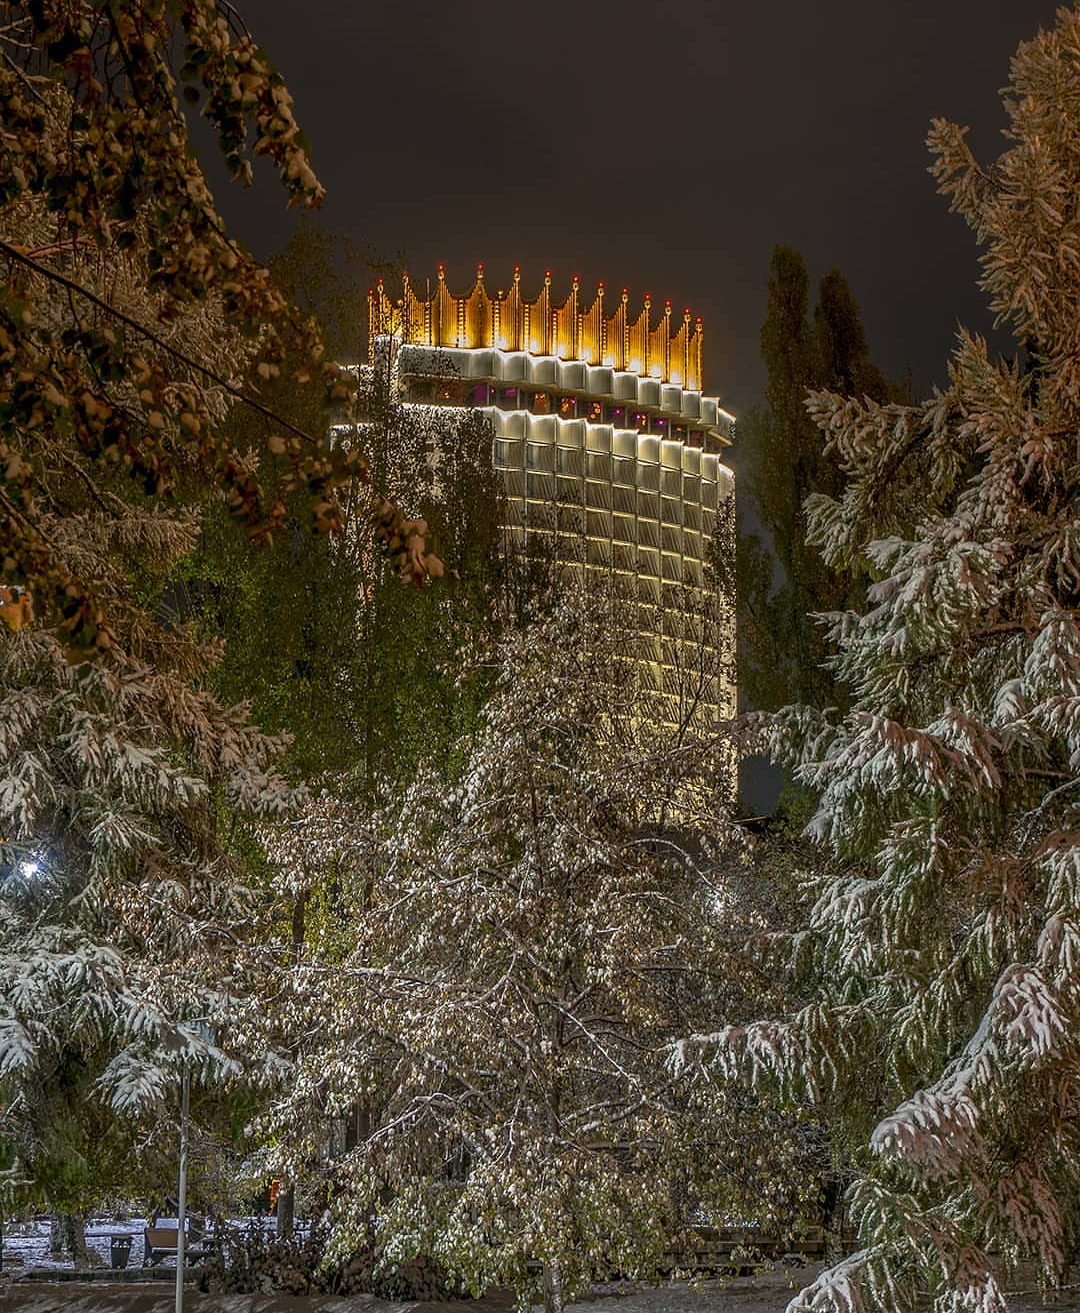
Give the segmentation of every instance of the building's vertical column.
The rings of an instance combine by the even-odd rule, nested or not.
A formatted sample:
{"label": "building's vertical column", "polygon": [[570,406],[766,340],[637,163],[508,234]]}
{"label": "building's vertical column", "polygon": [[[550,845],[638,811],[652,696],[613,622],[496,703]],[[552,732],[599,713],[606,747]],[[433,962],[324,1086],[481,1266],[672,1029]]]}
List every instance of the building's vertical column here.
{"label": "building's vertical column", "polygon": [[523,343],[526,339],[526,328],[520,292],[520,267],[515,265],[511,293],[511,312],[507,320],[508,332],[508,349],[514,351],[521,351]]}
{"label": "building's vertical column", "polygon": [[449,295],[445,282],[445,267],[441,262],[437,268],[438,283],[435,296],[434,332],[432,346],[444,346],[450,344],[448,339],[453,331],[453,326],[450,314],[451,308]]}
{"label": "building's vertical column", "polygon": [[681,333],[681,349],[682,386],[686,389],[692,389],[693,385],[691,381],[690,366],[691,313],[687,307],[684,312],[684,321]]}

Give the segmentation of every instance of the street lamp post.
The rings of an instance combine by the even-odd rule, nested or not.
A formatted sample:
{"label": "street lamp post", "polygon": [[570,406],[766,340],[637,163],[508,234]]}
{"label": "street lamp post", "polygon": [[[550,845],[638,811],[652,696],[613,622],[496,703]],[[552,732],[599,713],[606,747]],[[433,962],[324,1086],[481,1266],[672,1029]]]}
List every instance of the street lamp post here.
{"label": "street lamp post", "polygon": [[184,1291],[183,1287],[186,1239],[186,1210],[189,1092],[189,1073],[186,1063],[182,1074],[181,1089],[178,1198],[177,1235],[177,1266],[175,1288],[175,1313],[183,1313]]}
{"label": "street lamp post", "polygon": [[[179,1135],[179,1158],[177,1208],[177,1266],[175,1288],[175,1313],[183,1313],[184,1295],[183,1286],[186,1244],[186,1206],[189,1136],[190,1054],[185,1054],[181,1059],[181,1089]],[[208,1017],[200,1017],[187,1022],[186,1026],[193,1027],[208,1044],[212,1043],[213,1035]]]}

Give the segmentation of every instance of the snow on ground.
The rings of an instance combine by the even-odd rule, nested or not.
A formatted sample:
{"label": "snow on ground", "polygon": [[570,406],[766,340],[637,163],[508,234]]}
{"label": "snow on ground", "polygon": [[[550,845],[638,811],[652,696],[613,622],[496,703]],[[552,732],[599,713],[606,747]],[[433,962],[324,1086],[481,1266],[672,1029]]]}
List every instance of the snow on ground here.
{"label": "snow on ground", "polygon": [[[569,1313],[781,1313],[800,1286],[816,1274],[817,1268],[811,1266],[794,1270],[781,1268],[752,1277],[704,1282],[699,1286],[672,1284],[616,1294],[607,1286],[590,1302],[570,1306]],[[509,1313],[513,1305],[508,1295],[495,1294],[478,1301],[438,1303],[394,1303],[369,1296],[334,1297],[330,1296],[208,1295],[189,1288],[185,1294],[185,1313]],[[171,1313],[175,1304],[172,1284],[143,1285],[69,1282],[62,1284],[21,1283],[0,1291],[0,1313],[130,1313]],[[1073,1287],[1060,1299],[1044,1305],[1032,1290],[1019,1288],[1010,1296],[1010,1309],[1017,1313],[1080,1313],[1080,1287]]]}
{"label": "snow on ground", "polygon": [[[49,1255],[49,1223],[46,1218],[23,1223],[5,1222],[2,1240],[3,1265],[5,1269],[28,1269],[71,1270],[73,1266],[71,1258],[63,1259]],[[132,1236],[132,1247],[128,1266],[141,1264],[143,1255],[143,1237],[146,1221],[141,1218],[117,1221],[107,1218],[94,1218],[89,1221],[86,1228],[87,1248],[91,1255],[91,1266],[110,1267],[110,1234],[128,1234]]]}
{"label": "snow on ground", "polygon": [[[175,1293],[171,1281],[129,1281],[122,1284],[107,1280],[22,1281],[29,1269],[71,1273],[72,1262],[48,1255],[49,1227],[47,1219],[6,1224],[3,1233],[3,1271],[0,1275],[0,1313],[147,1313],[172,1313]],[[790,1299],[819,1272],[819,1266],[786,1267],[780,1265],[751,1277],[637,1288],[621,1285],[597,1286],[590,1301],[568,1307],[568,1313],[782,1313]],[[362,1295],[346,1297],[316,1296],[201,1294],[189,1283],[185,1288],[185,1313],[511,1313],[512,1301],[507,1294],[495,1293],[481,1300],[440,1303],[397,1303]],[[90,1219],[86,1232],[92,1267],[109,1267],[111,1235],[131,1235],[132,1245],[128,1268],[142,1267],[145,1218],[118,1221],[108,1218]],[[1011,1285],[1009,1304],[1013,1313],[1080,1313],[1080,1284],[1070,1286],[1057,1299],[1043,1304],[1030,1281],[1020,1279]],[[238,1219],[240,1225],[248,1225],[256,1219]]]}
{"label": "snow on ground", "polygon": [[[73,1271],[72,1259],[49,1254],[49,1223],[47,1219],[35,1219],[23,1223],[5,1222],[2,1237],[3,1268],[16,1275],[27,1270]],[[140,1217],[117,1221],[107,1217],[89,1218],[86,1228],[86,1239],[91,1267],[111,1267],[111,1237],[115,1235],[131,1235],[132,1241],[127,1267],[141,1267],[144,1256],[144,1232],[148,1219]],[[247,1228],[258,1219],[242,1217],[230,1220],[230,1225]],[[158,1259],[157,1266],[175,1266],[175,1258]],[[162,1217],[161,1225],[175,1225],[175,1220]],[[265,1226],[273,1227],[274,1219],[262,1219]]]}

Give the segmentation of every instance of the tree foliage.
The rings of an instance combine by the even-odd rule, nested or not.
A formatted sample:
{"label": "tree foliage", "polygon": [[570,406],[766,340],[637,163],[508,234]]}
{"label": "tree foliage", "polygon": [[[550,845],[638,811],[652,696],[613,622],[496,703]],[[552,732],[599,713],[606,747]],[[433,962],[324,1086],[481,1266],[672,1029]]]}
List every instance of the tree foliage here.
{"label": "tree foliage", "polygon": [[[211,122],[232,175],[249,179],[253,154],[271,159],[293,204],[314,204],[322,197],[284,84],[229,5],[213,0],[184,0],[179,4],[47,0],[6,4],[0,24],[0,112],[5,127],[0,147],[0,251],[7,273],[0,295],[0,533],[4,582],[29,589],[39,613],[77,651],[96,651],[115,642],[118,621],[97,595],[93,575],[56,540],[50,474],[61,461],[73,477],[92,484],[104,477],[137,494],[177,504],[185,476],[225,485],[231,509],[256,537],[268,538],[283,526],[284,502],[267,496],[260,469],[232,440],[208,401],[208,390],[232,386],[211,360],[184,354],[170,338],[174,327],[213,296],[235,333],[254,342],[260,377],[273,378],[289,355],[290,384],[341,401],[348,391],[340,374],[324,357],[318,334],[224,229],[193,149],[178,91]],[[339,488],[367,472],[359,451],[327,451],[321,437],[276,423],[266,433],[263,457],[287,487],[305,492],[308,522],[320,532],[340,526]],[[72,260],[96,253],[102,262],[137,249],[145,275],[146,298],[134,316],[73,278]],[[384,538],[422,578],[425,544],[387,513],[379,521]],[[20,209],[29,201],[43,211],[44,226],[29,242],[20,233]]]}
{"label": "tree foliage", "polygon": [[[287,1180],[325,1180],[334,1228],[332,1253],[377,1247],[385,1265],[425,1255],[473,1291],[510,1283],[522,1298],[539,1295],[530,1263],[543,1264],[545,1302],[553,1309],[601,1273],[655,1275],[664,1249],[689,1222],[738,1206],[765,1217],[817,1192],[806,1144],[791,1120],[772,1119],[753,1096],[717,1095],[670,1078],[667,1043],[718,1005],[755,989],[735,948],[751,915],[716,872],[718,851],[734,844],[724,813],[727,791],[710,770],[716,745],[690,736],[664,738],[647,727],[648,695],[635,686],[632,644],[611,610],[594,596],[585,605],[565,592],[547,617],[507,633],[499,646],[496,684],[456,788],[448,791],[422,775],[376,816],[332,794],[314,802],[301,824],[283,827],[270,847],[287,892],[309,895],[308,935],[277,994],[273,1040],[287,1066],[260,1130],[273,1143],[267,1158]],[[326,1158],[327,1118],[340,1118],[343,1134]],[[336,913],[322,920],[314,912],[330,886]]]}
{"label": "tree foliage", "polygon": [[810,538],[833,569],[870,572],[865,611],[835,617],[836,671],[852,691],[852,706],[841,719],[790,708],[773,721],[774,742],[821,797],[811,830],[838,860],[819,878],[810,919],[787,946],[817,971],[819,996],[788,1023],[723,1030],[703,1043],[724,1069],[848,1103],[872,1125],[850,1201],[862,1247],[823,1275],[794,1305],[804,1309],[910,1308],[928,1286],[941,1309],[1004,1309],[1000,1267],[1031,1259],[1046,1284],[1058,1283],[1080,1239],[1080,810],[1080,452],[1080,324],[1076,312],[1080,226],[1080,7],[1060,10],[1056,27],[1019,47],[1005,96],[1008,146],[990,169],[976,163],[959,128],[937,120],[930,137],[938,186],[977,235],[990,307],[1028,349],[1027,363],[990,359],[984,341],[961,332],[945,388],[917,407],[816,393],[811,410],[847,480],[839,497],[818,494],[809,503]]}
{"label": "tree foliage", "polygon": [[[235,173],[246,175],[248,147],[275,160],[294,200],[319,197],[284,86],[226,5],[182,4],[6,4],[1,21],[0,247],[9,275],[0,291],[0,538],[5,582],[0,590],[0,1076],[6,1185],[70,1198],[96,1176],[104,1189],[117,1112],[137,1114],[171,1096],[180,1071],[228,1073],[234,1064],[192,1021],[228,1015],[232,956],[242,954],[256,901],[237,851],[245,818],[280,816],[300,797],[276,772],[285,743],[254,728],[242,706],[225,706],[207,687],[221,648],[181,623],[167,600],[182,560],[195,548],[201,508],[219,479],[231,510],[259,538],[283,524],[286,496],[302,503],[304,528],[340,525],[339,489],[365,485],[367,467],[358,452],[335,453],[249,396],[245,406],[274,420],[251,450],[235,444],[226,421],[246,371],[265,385],[289,362],[290,384],[323,400],[343,388],[339,372],[324,363],[316,332],[220,227],[177,105],[172,55],[182,49],[190,102],[202,100]],[[404,558],[422,566],[417,537],[384,515]]]}
{"label": "tree foliage", "polygon": [[[470,729],[488,682],[481,667],[459,670],[456,658],[465,646],[482,647],[493,637],[501,598],[501,491],[494,471],[491,426],[472,410],[403,407],[378,378],[360,387],[357,404],[368,419],[363,428],[338,428],[337,441],[362,444],[374,477],[419,524],[446,562],[447,573],[436,588],[402,588],[394,562],[373,546],[368,528],[374,500],[371,488],[358,484],[342,501],[342,533],[331,537],[294,532],[275,552],[254,554],[223,506],[207,512],[198,550],[186,561],[176,600],[208,636],[228,638],[223,658],[213,674],[214,685],[228,702],[248,700],[258,724],[293,736],[289,767],[305,779],[331,772],[374,794],[412,776],[421,757],[451,773],[457,743]],[[276,384],[266,390],[276,409],[302,420],[302,405]],[[251,426],[241,409],[235,420],[238,433]]]}
{"label": "tree foliage", "polygon": [[827,450],[805,407],[806,390],[828,388],[885,402],[893,392],[879,369],[871,363],[859,309],[844,275],[834,268],[821,279],[812,321],[808,318],[809,280],[803,257],[791,248],[777,246],[770,264],[768,313],[761,332],[761,351],[768,377],[763,408],[751,410],[739,427],[739,447],[746,465],[741,486],[765,535],[745,534],[739,540],[739,685],[751,708],[771,710],[795,701],[823,707],[843,698],[823,660],[827,650],[823,634],[810,613],[836,610],[848,603],[854,582],[851,572],[827,567],[818,549],[807,542],[803,504],[812,491],[837,496],[844,483],[839,463]]}

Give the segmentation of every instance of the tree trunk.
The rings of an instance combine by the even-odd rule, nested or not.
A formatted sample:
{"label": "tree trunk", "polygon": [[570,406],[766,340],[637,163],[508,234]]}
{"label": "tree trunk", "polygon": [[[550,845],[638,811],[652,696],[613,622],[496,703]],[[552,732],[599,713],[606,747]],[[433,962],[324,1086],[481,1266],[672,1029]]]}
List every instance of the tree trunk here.
{"label": "tree trunk", "polygon": [[306,908],[309,897],[309,891],[305,890],[298,894],[295,900],[292,917],[292,946],[294,958],[298,960],[302,955],[305,937]]}
{"label": "tree trunk", "polygon": [[89,1258],[85,1236],[85,1218],[82,1214],[64,1213],[60,1218],[63,1249],[65,1253],[70,1254],[75,1268],[79,1270],[89,1268]]}
{"label": "tree trunk", "polygon": [[276,1208],[276,1233],[279,1238],[292,1237],[294,1225],[295,1188],[291,1185],[286,1189],[281,1189],[278,1194]]}
{"label": "tree trunk", "polygon": [[564,1297],[561,1267],[558,1263],[545,1262],[543,1268],[543,1293],[545,1313],[563,1313],[564,1305]]}
{"label": "tree trunk", "polygon": [[50,1257],[61,1257],[64,1248],[61,1216],[53,1213],[50,1217],[49,1245],[48,1250]]}

